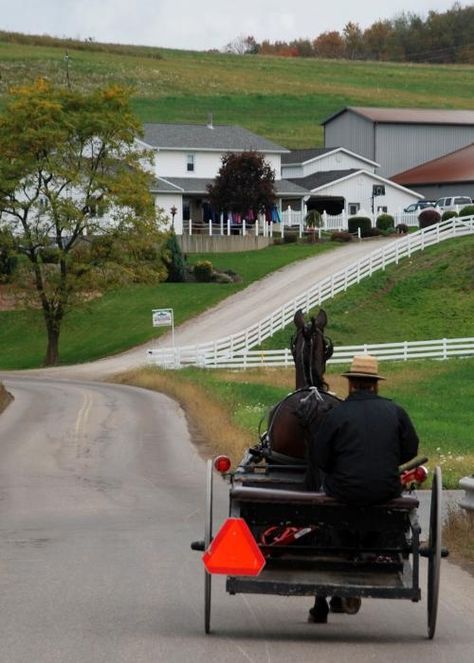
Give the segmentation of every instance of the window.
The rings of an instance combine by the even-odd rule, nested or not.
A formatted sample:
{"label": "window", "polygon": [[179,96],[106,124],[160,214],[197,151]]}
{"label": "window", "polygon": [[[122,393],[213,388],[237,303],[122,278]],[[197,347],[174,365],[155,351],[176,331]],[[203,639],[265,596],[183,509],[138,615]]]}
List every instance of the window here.
{"label": "window", "polygon": [[348,205],[349,215],[352,216],[356,215],[359,212],[360,208],[360,204],[358,203],[349,203]]}
{"label": "window", "polygon": [[187,172],[194,172],[195,168],[195,155],[193,154],[188,154],[187,157]]}

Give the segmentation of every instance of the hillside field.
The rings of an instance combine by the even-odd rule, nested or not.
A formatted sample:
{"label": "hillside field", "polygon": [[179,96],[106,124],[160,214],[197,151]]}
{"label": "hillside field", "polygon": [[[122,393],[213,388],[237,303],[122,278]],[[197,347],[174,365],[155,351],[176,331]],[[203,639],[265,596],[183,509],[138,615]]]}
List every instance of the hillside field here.
{"label": "hillside field", "polygon": [[472,109],[474,97],[474,65],[421,65],[274,57],[270,56],[244,56],[127,46],[103,48],[96,44],[78,51],[67,42],[56,47],[3,41],[0,32],[0,104],[4,103],[9,90],[16,85],[22,85],[44,76],[59,85],[66,85],[66,65],[64,57],[67,49],[71,86],[87,90],[110,84],[121,84],[132,89],[132,106],[143,122],[165,122],[206,123],[210,112],[216,124],[237,124],[290,148],[318,146],[323,144],[321,121],[347,105]]}

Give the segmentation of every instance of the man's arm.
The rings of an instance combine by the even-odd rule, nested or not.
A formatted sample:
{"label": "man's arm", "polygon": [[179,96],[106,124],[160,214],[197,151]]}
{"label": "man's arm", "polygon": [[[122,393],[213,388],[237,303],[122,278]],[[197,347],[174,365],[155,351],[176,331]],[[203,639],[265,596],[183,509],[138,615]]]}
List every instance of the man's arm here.
{"label": "man's arm", "polygon": [[400,434],[400,459],[402,464],[410,460],[416,456],[418,452],[419,439],[414,427],[408,415],[403,408],[398,407],[399,426]]}

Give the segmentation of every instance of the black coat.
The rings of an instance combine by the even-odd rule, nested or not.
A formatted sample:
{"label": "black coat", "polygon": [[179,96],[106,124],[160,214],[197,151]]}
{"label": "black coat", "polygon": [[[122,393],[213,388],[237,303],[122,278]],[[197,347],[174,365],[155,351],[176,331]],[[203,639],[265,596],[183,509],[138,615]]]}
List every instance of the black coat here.
{"label": "black coat", "polygon": [[392,401],[368,391],[355,391],[340,405],[329,411],[312,435],[308,451],[308,464],[307,487],[311,490],[317,489],[314,478],[319,467],[324,472],[323,486],[326,493],[344,501],[356,504],[368,504],[381,503],[399,495],[401,488],[398,466],[416,456],[418,449],[418,436],[406,412]]}

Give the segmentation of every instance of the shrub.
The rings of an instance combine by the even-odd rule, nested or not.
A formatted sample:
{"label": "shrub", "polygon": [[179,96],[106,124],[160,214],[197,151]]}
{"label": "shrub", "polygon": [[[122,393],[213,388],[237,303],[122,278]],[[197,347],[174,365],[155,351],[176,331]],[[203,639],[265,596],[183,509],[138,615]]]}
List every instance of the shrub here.
{"label": "shrub", "polygon": [[419,228],[421,229],[429,226],[434,225],[440,221],[441,216],[437,210],[429,208],[426,208],[420,212],[418,218]]}
{"label": "shrub", "polygon": [[355,216],[348,219],[348,231],[351,233],[356,234],[360,227],[361,236],[365,237],[369,236],[370,231],[372,227],[371,219],[367,217],[359,217]]}
{"label": "shrub", "polygon": [[296,243],[298,239],[298,234],[294,232],[290,232],[286,231],[288,232],[284,235],[283,242],[286,244],[292,243]]}
{"label": "shrub", "polygon": [[321,227],[322,221],[322,216],[320,212],[315,209],[311,209],[307,214],[305,218],[305,223],[307,227],[312,229]]}
{"label": "shrub", "polygon": [[447,210],[443,212],[441,219],[443,221],[447,220],[451,218],[459,216],[458,215],[458,213],[454,210]]}
{"label": "shrub", "polygon": [[394,222],[394,218],[389,214],[384,213],[378,216],[376,222],[376,228],[382,230],[387,230],[394,227],[395,223]]}
{"label": "shrub", "polygon": [[198,261],[194,266],[193,272],[196,280],[200,282],[211,282],[213,275],[213,264],[209,261]]}
{"label": "shrub", "polygon": [[384,236],[386,233],[387,232],[383,230],[378,228],[371,228],[368,232],[366,236],[369,237]]}
{"label": "shrub", "polygon": [[459,211],[459,215],[460,217],[465,216],[470,216],[474,215],[474,204],[472,205],[468,205],[464,207]]}
{"label": "shrub", "polygon": [[353,237],[351,233],[350,232],[342,231],[336,231],[331,234],[330,240],[332,241],[343,242],[347,242],[352,241]]}
{"label": "shrub", "polygon": [[175,233],[171,231],[168,238],[165,243],[164,248],[163,261],[168,271],[167,282],[185,282],[185,261]]}
{"label": "shrub", "polygon": [[7,280],[13,273],[17,265],[18,259],[14,251],[14,243],[12,234],[5,230],[0,229],[0,282],[2,279]]}
{"label": "shrub", "polygon": [[403,223],[401,223],[397,225],[395,231],[399,234],[407,234],[408,232],[408,225]]}

